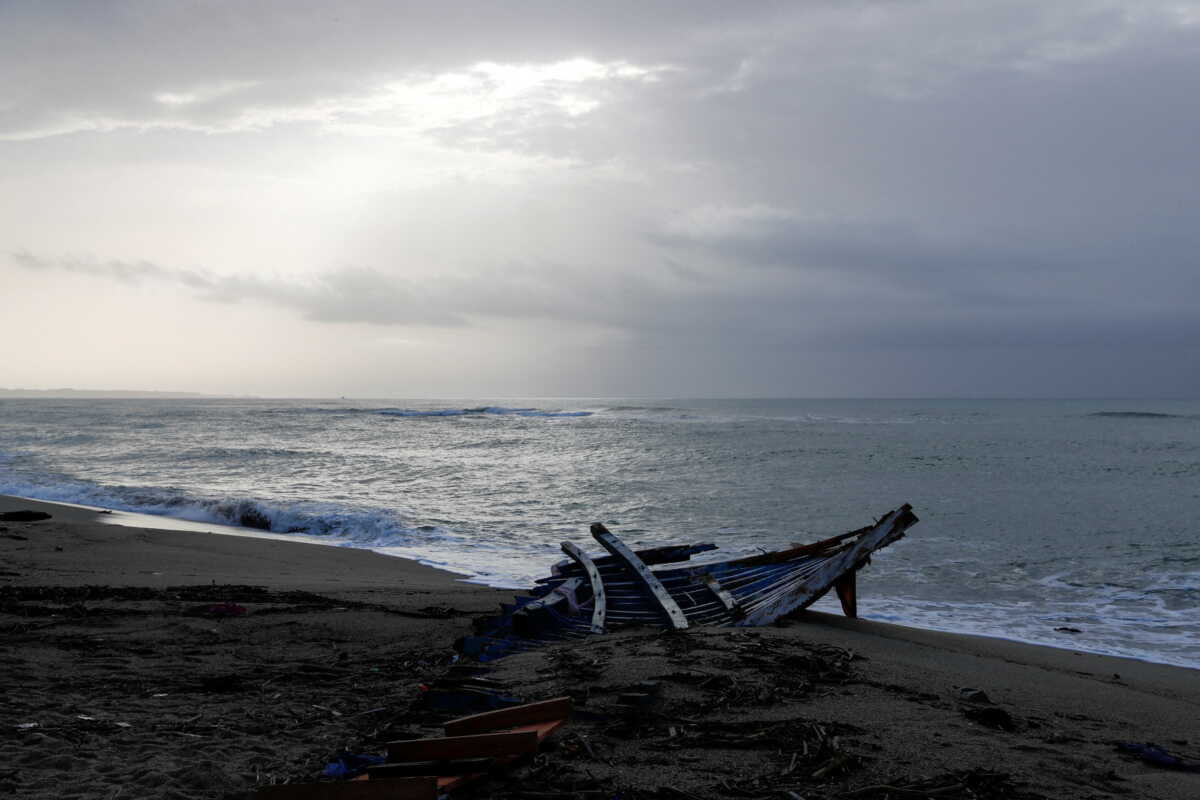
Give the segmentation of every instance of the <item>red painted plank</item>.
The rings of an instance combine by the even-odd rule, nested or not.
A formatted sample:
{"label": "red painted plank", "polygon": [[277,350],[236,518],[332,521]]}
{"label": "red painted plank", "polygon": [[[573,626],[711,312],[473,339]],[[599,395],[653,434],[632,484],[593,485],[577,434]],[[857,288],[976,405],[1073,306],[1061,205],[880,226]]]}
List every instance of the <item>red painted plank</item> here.
{"label": "red painted plank", "polygon": [[388,763],[415,761],[429,761],[526,754],[536,752],[538,739],[535,732],[526,731],[454,736],[441,738],[388,742],[387,747]]}
{"label": "red painted plank", "polygon": [[564,720],[569,716],[571,709],[571,697],[561,697],[550,700],[482,713],[450,721],[445,724],[444,729],[447,736],[460,736],[493,732],[524,725],[528,725],[560,719]]}

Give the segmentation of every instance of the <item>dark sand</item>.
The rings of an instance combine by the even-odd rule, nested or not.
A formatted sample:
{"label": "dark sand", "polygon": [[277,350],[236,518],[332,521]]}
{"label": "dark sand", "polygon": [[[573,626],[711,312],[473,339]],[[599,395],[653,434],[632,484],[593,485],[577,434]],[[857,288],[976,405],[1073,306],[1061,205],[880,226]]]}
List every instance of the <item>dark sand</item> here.
{"label": "dark sand", "polygon": [[[87,510],[0,496],[0,512],[39,508],[55,515],[42,522],[0,522],[0,796],[37,798],[241,798],[263,783],[314,779],[337,751],[380,752],[382,741],[436,733],[438,715],[413,708],[426,684],[445,673],[456,637],[511,594],[464,584],[448,573],[363,551],[254,538],[103,525]],[[1200,774],[1164,768],[1116,751],[1115,741],[1152,742],[1190,761],[1200,761],[1200,671],[809,613],[778,626],[755,629],[704,629],[671,634],[639,629],[502,660],[491,676],[530,701],[570,693],[579,711],[553,747],[529,765],[461,795],[540,798],[658,797],[895,798],[1200,798]],[[630,706],[620,700],[647,679],[657,682],[657,694]],[[227,601],[247,611],[224,619],[212,610]],[[869,569],[860,580],[860,591],[871,591]]]}

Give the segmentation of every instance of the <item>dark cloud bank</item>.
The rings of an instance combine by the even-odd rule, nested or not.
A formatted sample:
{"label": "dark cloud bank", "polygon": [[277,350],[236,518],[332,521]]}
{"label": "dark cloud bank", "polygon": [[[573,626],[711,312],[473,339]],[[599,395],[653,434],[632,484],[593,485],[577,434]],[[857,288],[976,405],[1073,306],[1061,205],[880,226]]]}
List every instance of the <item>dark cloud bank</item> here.
{"label": "dark cloud bank", "polygon": [[[6,44],[0,129],[12,148],[87,131],[150,128],[231,133],[258,113],[257,130],[279,130],[313,104],[347,105],[370,84],[461,68],[480,61],[536,63],[579,57],[659,68],[654,80],[605,84],[597,111],[574,118],[552,108],[466,121],[424,132],[447,147],[561,158],[579,172],[579,193],[599,170],[621,168],[654,185],[654,204],[630,192],[625,232],[640,261],[591,252],[574,264],[544,259],[533,240],[525,257],[486,265],[430,264],[427,279],[399,273],[385,262],[325,271],[305,280],[232,275],[160,264],[15,251],[12,260],[25,269],[170,285],[213,302],[253,301],[286,308],[318,322],[483,327],[506,319],[543,320],[548,330],[586,322],[627,334],[629,369],[686,381],[688,369],[717,375],[710,392],[803,393],[812,371],[842,371],[848,391],[893,394],[1200,394],[1200,186],[1195,165],[1200,126],[1200,7],[1079,2],[1058,4],[615,4],[593,13],[568,4],[410,7],[387,4],[219,4],[203,15],[172,5],[81,3],[70,16],[62,5],[8,5],[0,14]],[[201,98],[177,107],[161,100],[171,91]]]}

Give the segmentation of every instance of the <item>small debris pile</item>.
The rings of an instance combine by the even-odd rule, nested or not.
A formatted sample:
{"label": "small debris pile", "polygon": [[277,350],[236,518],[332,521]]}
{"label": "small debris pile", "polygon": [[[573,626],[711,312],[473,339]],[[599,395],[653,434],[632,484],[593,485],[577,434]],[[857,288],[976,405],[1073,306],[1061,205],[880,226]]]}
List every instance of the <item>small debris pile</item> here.
{"label": "small debris pile", "polygon": [[1044,800],[1044,796],[1022,791],[1006,773],[984,770],[968,770],[912,780],[898,779],[887,783],[867,786],[843,793],[839,796],[848,800],[888,800],[892,798],[936,798],[948,800]]}
{"label": "small debris pile", "polygon": [[[789,792],[808,798],[828,796],[812,793],[817,786],[831,789],[869,760],[869,748],[859,746],[854,738],[863,731],[839,721],[813,718],[801,712],[804,701],[855,680],[852,651],[766,636],[760,631],[714,631],[640,632],[514,657],[494,673],[498,679],[528,671],[524,660],[534,661],[539,691],[571,693],[577,706],[570,732],[526,770],[494,788],[503,797],[583,799],[602,796],[639,797],[787,797]],[[626,668],[635,663],[641,680],[609,681],[616,664]]]}

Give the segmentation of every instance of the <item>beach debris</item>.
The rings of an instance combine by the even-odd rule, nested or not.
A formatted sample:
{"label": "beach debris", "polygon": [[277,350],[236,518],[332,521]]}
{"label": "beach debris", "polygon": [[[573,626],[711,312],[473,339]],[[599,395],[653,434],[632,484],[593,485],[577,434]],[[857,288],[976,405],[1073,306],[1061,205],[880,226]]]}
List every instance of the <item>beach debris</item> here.
{"label": "beach debris", "polygon": [[963,714],[969,719],[986,727],[1010,732],[1016,730],[1016,723],[1011,715],[1002,708],[994,707],[981,707],[963,709]]}
{"label": "beach debris", "polygon": [[485,677],[487,668],[479,666],[451,665],[444,676],[418,686],[421,692],[413,707],[419,710],[460,713],[472,711],[487,711],[522,705],[525,700],[508,694],[503,684]]}
{"label": "beach debris", "polygon": [[982,704],[991,704],[992,702],[988,695],[983,690],[970,687],[959,687],[959,698],[967,702]]}
{"label": "beach debris", "polygon": [[1159,767],[1190,772],[1200,772],[1200,762],[1189,762],[1180,757],[1153,743],[1116,742],[1115,747],[1118,751],[1137,756],[1141,761]]}
{"label": "beach debris", "polygon": [[654,680],[641,681],[629,690],[618,694],[618,703],[626,706],[640,708],[650,706],[658,698],[661,688],[661,684]]}
{"label": "beach debris", "polygon": [[1019,791],[1008,774],[984,769],[954,772],[920,779],[915,781],[898,779],[890,783],[866,786],[840,793],[839,797],[845,800],[855,800],[871,798],[944,798],[948,800],[985,800],[1009,800],[1013,798],[1041,798],[1042,796]]}
{"label": "beach debris", "polygon": [[419,613],[426,617],[436,619],[445,619],[457,616],[467,616],[468,612],[461,611],[452,607],[443,605],[431,605],[419,609]]}
{"label": "beach debris", "polygon": [[217,619],[225,619],[244,615],[248,612],[245,607],[230,601],[208,605],[196,606],[183,613],[188,616],[199,616]]}
{"label": "beach debris", "polygon": [[590,556],[570,541],[560,547],[568,558],[553,565],[550,576],[538,580],[527,594],[501,605],[500,614],[475,620],[475,633],[456,642],[457,651],[482,663],[556,642],[574,640],[624,627],[650,625],[678,632],[695,626],[742,627],[768,625],[790,613],[804,609],[830,591],[835,591],[846,616],[857,617],[856,572],[869,563],[872,553],[900,539],[918,520],[907,504],[885,514],[872,525],[818,542],[734,560],[655,570],[649,565],[687,562],[693,555],[715,549],[713,544],[677,545],[633,551],[601,523],[591,525],[591,535],[608,555]]}
{"label": "beach debris", "polygon": [[351,780],[339,783],[280,784],[260,787],[257,792],[258,800],[383,800],[387,798],[404,798],[408,800],[434,800],[447,793],[485,778],[492,772],[515,765],[534,756],[545,739],[566,724],[571,712],[571,698],[562,697],[458,718],[444,724],[444,737],[401,740],[387,743],[387,757],[341,755],[326,767],[326,775],[366,771]]}
{"label": "beach debris", "polygon": [[423,710],[458,712],[497,709],[520,705],[523,701],[519,698],[491,690],[462,688],[458,690],[429,689],[420,696],[417,706]]}
{"label": "beach debris", "polygon": [[322,774],[327,777],[337,780],[347,780],[364,773],[368,767],[383,763],[387,760],[383,756],[372,754],[354,754],[347,751],[343,751],[335,756],[335,760],[327,764]]}
{"label": "beach debris", "polygon": [[6,512],[0,512],[0,521],[21,522],[33,522],[46,520],[52,518],[51,514],[45,512],[25,509],[21,510]]}

